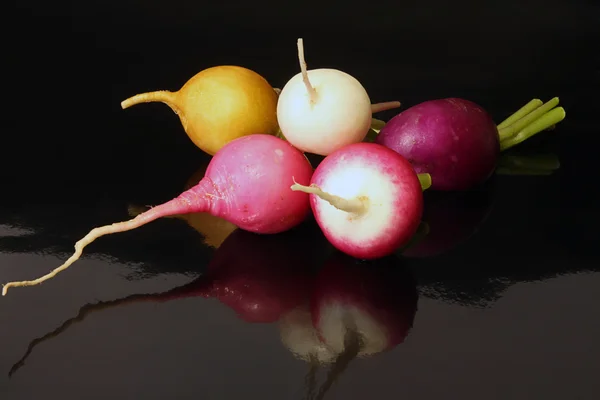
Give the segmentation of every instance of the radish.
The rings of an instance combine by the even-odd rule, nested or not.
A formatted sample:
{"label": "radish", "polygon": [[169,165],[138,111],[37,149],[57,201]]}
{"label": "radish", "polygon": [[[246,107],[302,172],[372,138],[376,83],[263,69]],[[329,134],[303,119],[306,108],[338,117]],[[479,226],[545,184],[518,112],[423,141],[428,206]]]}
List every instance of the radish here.
{"label": "radish", "polygon": [[186,133],[195,145],[208,154],[213,155],[228,142],[234,139],[251,134],[266,134],[275,135],[279,130],[276,112],[278,98],[277,93],[264,77],[253,71],[239,66],[221,65],[202,70],[191,78],[176,92],[165,90],[137,94],[121,102],[123,110],[140,103],[157,102],[165,103],[178,115]]}
{"label": "radish", "polygon": [[78,315],[66,321],[53,331],[31,342],[25,355],[12,368],[8,376],[13,374],[21,367],[35,346],[57,336],[74,324],[82,321],[88,316],[97,311],[145,302],[161,303],[177,300],[200,298],[215,298],[233,310],[239,318],[248,323],[274,323],[282,316],[301,304],[306,304],[311,293],[316,273],[313,256],[310,252],[304,252],[293,257],[288,257],[302,243],[320,248],[326,240],[316,235],[311,225],[305,223],[300,226],[278,235],[260,235],[241,230],[237,230],[228,237],[217,251],[208,266],[206,273],[189,283],[161,293],[135,294],[113,300],[84,305],[80,310]]}
{"label": "radish", "polygon": [[228,143],[213,157],[207,169],[205,176],[197,185],[171,200],[147,211],[130,220],[93,229],[75,245],[75,253],[62,265],[46,275],[31,281],[11,282],[4,285],[2,294],[5,295],[10,287],[36,285],[50,279],[70,265],[80,257],[85,246],[102,236],[132,230],[162,217],[195,212],[206,212],[224,219],[245,230],[265,234],[274,234],[288,230],[300,224],[310,213],[309,195],[302,193],[294,193],[288,189],[290,184],[299,180],[308,183],[314,169],[304,155],[287,142],[274,136],[258,134],[239,138]]}
{"label": "radish", "polygon": [[376,260],[359,261],[337,251],[318,272],[311,302],[311,313],[313,322],[323,343],[336,354],[336,358],[326,382],[322,385],[318,399],[322,397],[336,379],[356,357],[372,356],[378,353],[389,351],[405,341],[412,327],[417,310],[418,294],[416,283],[409,269],[402,264],[399,258],[393,255]]}
{"label": "radish", "polygon": [[355,143],[342,148],[327,156],[316,168],[309,187],[295,182],[291,190],[310,193],[310,201],[314,217],[328,240],[335,248],[354,257],[362,259],[374,259],[391,254],[398,248],[409,241],[419,226],[423,207],[423,196],[420,181],[409,162],[394,151],[384,146],[372,143]]}
{"label": "radish", "polygon": [[470,101],[457,98],[446,98],[423,102],[408,109],[395,116],[382,128],[375,139],[375,143],[387,146],[408,159],[418,173],[430,173],[432,180],[431,189],[448,191],[455,190],[466,190],[482,183],[490,177],[495,170],[500,152],[514,146],[539,132],[555,125],[566,117],[563,107],[554,108],[558,105],[558,97],[543,104],[539,99],[534,99],[500,124],[496,126],[490,115],[480,106]]}
{"label": "radish", "polygon": [[372,123],[372,114],[399,107],[400,103],[396,101],[372,104],[368,93],[357,79],[345,72],[335,69],[321,69],[307,70],[304,54],[303,39],[299,38],[297,43],[298,55],[301,71],[289,80],[280,92],[277,107],[277,118],[283,136],[301,151],[325,156],[349,144],[362,142],[368,133]]}

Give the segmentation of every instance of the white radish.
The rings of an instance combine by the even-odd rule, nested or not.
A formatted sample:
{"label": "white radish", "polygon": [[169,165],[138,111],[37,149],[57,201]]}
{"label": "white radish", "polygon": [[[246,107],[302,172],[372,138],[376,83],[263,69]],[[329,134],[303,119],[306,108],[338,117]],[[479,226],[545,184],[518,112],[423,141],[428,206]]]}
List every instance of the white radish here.
{"label": "white radish", "polygon": [[282,133],[293,146],[304,152],[325,156],[349,144],[361,142],[365,139],[371,126],[373,113],[400,107],[400,103],[396,101],[372,104],[367,91],[359,81],[349,74],[339,70],[327,68],[308,70],[304,55],[303,39],[299,38],[297,43],[299,60],[301,71],[289,80],[279,94],[277,109],[278,122]]}

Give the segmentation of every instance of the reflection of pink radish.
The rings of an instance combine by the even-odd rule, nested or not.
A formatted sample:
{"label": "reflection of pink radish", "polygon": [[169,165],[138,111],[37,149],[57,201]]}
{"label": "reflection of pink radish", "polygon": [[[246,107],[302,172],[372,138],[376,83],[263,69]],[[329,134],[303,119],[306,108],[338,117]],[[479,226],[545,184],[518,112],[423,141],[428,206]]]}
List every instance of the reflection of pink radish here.
{"label": "reflection of pink radish", "polygon": [[336,352],[340,354],[347,350],[349,335],[358,340],[357,355],[370,355],[391,349],[404,341],[412,326],[417,307],[418,294],[415,281],[397,256],[391,256],[374,261],[359,261],[337,252],[326,264],[318,274],[313,294],[311,307],[314,325],[317,329],[322,340]]}
{"label": "reflection of pink radish", "polygon": [[[289,231],[276,235],[261,235],[238,229],[231,233],[215,253],[206,273],[189,283],[161,293],[135,294],[113,300],[84,305],[77,316],[66,321],[53,331],[31,342],[27,352],[11,369],[10,376],[20,368],[35,346],[58,335],[74,324],[83,320],[92,313],[133,303],[150,302],[166,302],[174,300],[200,298],[215,298],[235,311],[239,318],[249,323],[274,323],[283,315],[308,302],[312,289],[316,272],[313,266],[317,264],[313,256],[322,254],[320,246],[328,246],[327,241],[319,235],[318,228],[313,224],[306,223]],[[315,252],[305,252],[289,257],[300,246],[316,249]]]}
{"label": "reflection of pink radish", "polygon": [[306,300],[310,293],[314,276],[310,256],[302,256],[288,257],[306,237],[314,238],[316,232],[307,232],[314,229],[306,224],[301,227],[278,235],[259,235],[237,229],[226,239],[216,252],[208,267],[207,274],[186,285],[161,295],[162,301],[196,296],[215,297],[235,311],[241,319],[251,323],[271,323],[276,321],[285,313],[291,310]]}

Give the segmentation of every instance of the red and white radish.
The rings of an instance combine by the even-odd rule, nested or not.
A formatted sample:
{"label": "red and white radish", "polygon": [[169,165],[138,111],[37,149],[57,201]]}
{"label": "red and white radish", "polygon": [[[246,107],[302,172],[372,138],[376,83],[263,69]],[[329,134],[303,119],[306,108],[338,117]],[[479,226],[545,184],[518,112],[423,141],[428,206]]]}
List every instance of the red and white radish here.
{"label": "red and white radish", "polygon": [[310,201],[315,219],[330,243],[340,251],[360,259],[372,259],[387,256],[406,243],[416,231],[420,223],[423,207],[423,194],[419,179],[411,165],[406,159],[387,147],[372,143],[356,143],[344,147],[327,156],[316,168],[309,186],[296,183],[291,186],[291,190],[310,193]]}
{"label": "red and white radish", "polygon": [[302,39],[297,39],[298,55],[301,71],[287,82],[280,93],[277,105],[277,117],[280,129],[286,139],[301,151],[325,156],[346,145],[363,141],[370,130],[373,113],[399,107],[400,103],[396,101],[372,104],[368,93],[359,81],[349,74],[339,70],[327,68],[307,70]]}
{"label": "red and white radish", "polygon": [[2,294],[5,295],[10,287],[36,285],[50,279],[77,260],[85,247],[101,236],[132,230],[162,217],[195,212],[206,212],[224,219],[247,231],[265,234],[274,234],[288,230],[300,224],[311,213],[308,195],[304,193],[295,193],[289,190],[290,185],[296,181],[309,183],[313,169],[306,156],[289,143],[272,135],[257,134],[238,138],[225,145],[212,159],[206,171],[205,177],[195,186],[170,201],[154,207],[130,220],[93,229],[75,245],[75,253],[62,265],[46,275],[32,281],[11,282],[4,285]]}
{"label": "red and white radish", "polygon": [[564,119],[566,113],[562,107],[554,108],[559,103],[556,97],[544,104],[539,99],[534,99],[502,123],[496,126],[489,113],[480,106],[468,100],[457,98],[446,98],[423,102],[405,110],[391,119],[380,131],[374,142],[395,150],[411,162],[418,173],[430,173],[432,180],[432,190],[466,190],[482,183],[490,177],[495,170],[500,152],[513,146],[541,131],[549,128]]}

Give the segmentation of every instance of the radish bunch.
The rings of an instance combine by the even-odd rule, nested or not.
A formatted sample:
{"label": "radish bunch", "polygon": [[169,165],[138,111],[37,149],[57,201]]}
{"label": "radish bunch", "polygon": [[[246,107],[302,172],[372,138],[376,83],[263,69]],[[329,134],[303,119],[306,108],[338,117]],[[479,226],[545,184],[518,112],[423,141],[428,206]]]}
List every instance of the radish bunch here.
{"label": "radish bunch", "polygon": [[[468,100],[455,98],[432,100],[414,106],[398,114],[387,123],[373,118],[373,113],[400,107],[398,100],[373,104],[364,86],[351,74],[332,68],[308,69],[302,39],[297,40],[297,53],[300,69],[281,89],[274,89],[258,73],[239,67],[221,67],[207,70],[197,75],[175,95],[164,91],[136,96],[123,104],[154,100],[167,101],[180,115],[182,123],[199,148],[214,155],[203,176],[193,187],[187,188],[177,197],[141,213],[132,219],[93,229],[75,244],[75,253],[59,267],[37,279],[4,284],[2,295],[11,287],[37,285],[50,279],[81,257],[85,247],[101,236],[137,229],[159,218],[192,214],[202,214],[227,221],[229,227],[264,235],[274,235],[293,229],[312,215],[323,234],[334,248],[356,259],[371,260],[384,258],[409,245],[422,223],[424,208],[423,189],[464,191],[483,184],[498,167],[499,153],[560,122],[566,116],[556,97],[544,104],[536,98],[498,125],[482,107]],[[222,102],[227,112],[213,113],[221,106],[212,101],[199,111],[201,98],[207,87],[213,88],[219,96],[210,99]],[[316,156],[321,158],[316,168],[310,162]],[[276,122],[273,114],[276,98]],[[211,131],[211,137],[201,134]]]}

